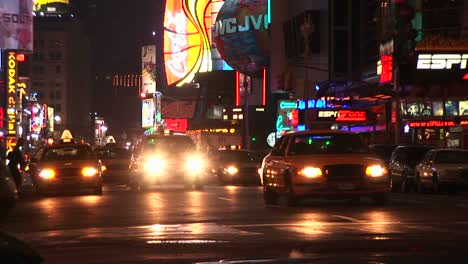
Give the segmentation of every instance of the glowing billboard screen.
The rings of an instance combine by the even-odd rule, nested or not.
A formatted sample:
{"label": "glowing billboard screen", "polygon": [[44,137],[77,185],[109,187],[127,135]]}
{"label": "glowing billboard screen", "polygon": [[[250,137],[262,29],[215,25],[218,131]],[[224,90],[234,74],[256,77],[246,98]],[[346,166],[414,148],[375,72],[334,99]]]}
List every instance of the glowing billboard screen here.
{"label": "glowing billboard screen", "polygon": [[154,73],[156,69],[156,49],[155,45],[151,45],[147,46],[143,46],[142,49],[142,93],[147,94],[154,94],[156,91],[156,82],[154,77],[155,75]]}
{"label": "glowing billboard screen", "polygon": [[68,0],[33,0],[34,3],[33,10],[36,15],[44,16],[57,15],[65,14],[69,13],[70,9],[70,1]]}
{"label": "glowing billboard screen", "polygon": [[21,50],[32,51],[33,47],[33,32],[32,1],[4,0],[0,0],[0,49]]}
{"label": "glowing billboard screen", "polygon": [[212,40],[212,28],[216,21],[216,17],[224,2],[223,0],[166,0],[164,23],[164,56],[166,77],[168,85],[176,84],[178,86],[191,82],[197,72],[208,72],[214,70],[221,70],[230,69],[221,58]]}
{"label": "glowing billboard screen", "polygon": [[151,127],[154,125],[155,113],[155,107],[154,100],[152,99],[146,99],[142,100],[142,127],[144,128]]}

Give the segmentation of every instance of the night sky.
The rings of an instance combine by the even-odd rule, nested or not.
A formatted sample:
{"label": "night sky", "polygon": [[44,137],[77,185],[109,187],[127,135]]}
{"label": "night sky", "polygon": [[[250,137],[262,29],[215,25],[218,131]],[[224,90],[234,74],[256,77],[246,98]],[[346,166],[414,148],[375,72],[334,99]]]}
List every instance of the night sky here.
{"label": "night sky", "polygon": [[[85,19],[92,44],[92,65],[94,88],[94,110],[104,117],[110,128],[109,132],[116,135],[132,127],[140,127],[141,117],[141,105],[138,95],[136,89],[122,90],[128,88],[115,88],[109,85],[109,79],[106,83],[106,76],[121,73],[141,73],[141,46],[162,42],[162,22],[164,10],[164,0],[139,0],[135,1],[121,0],[75,0],[76,13],[81,19]],[[157,37],[152,36],[152,31],[157,31]],[[88,7],[94,3],[95,9]]]}

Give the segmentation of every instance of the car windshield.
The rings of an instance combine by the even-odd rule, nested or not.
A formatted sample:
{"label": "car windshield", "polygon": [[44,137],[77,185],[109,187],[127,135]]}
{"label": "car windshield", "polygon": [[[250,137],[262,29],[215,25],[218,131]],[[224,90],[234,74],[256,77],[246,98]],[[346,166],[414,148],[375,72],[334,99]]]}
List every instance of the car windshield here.
{"label": "car windshield", "polygon": [[126,159],[130,158],[131,154],[131,153],[128,149],[122,148],[112,148],[110,149],[100,149],[95,151],[95,152],[98,157],[98,158],[107,159]]}
{"label": "car windshield", "polygon": [[415,165],[421,161],[423,157],[428,151],[432,149],[431,147],[406,147],[402,149],[403,161],[406,162],[411,165]]}
{"label": "car windshield", "polygon": [[438,151],[436,155],[434,162],[440,164],[448,163],[452,163],[463,164],[468,163],[468,151]]}
{"label": "car windshield", "polygon": [[163,151],[180,152],[194,150],[195,146],[194,142],[188,137],[184,136],[169,136],[165,137],[148,138],[145,143],[145,151]]}
{"label": "car windshield", "polygon": [[298,155],[321,154],[357,153],[368,153],[368,148],[364,144],[360,136],[356,134],[305,134],[303,135],[297,135],[293,137],[289,150],[289,155]]}
{"label": "car windshield", "polygon": [[396,146],[392,145],[375,145],[370,147],[370,151],[375,154],[382,159],[386,161],[390,160],[392,153]]}
{"label": "car windshield", "polygon": [[61,147],[46,149],[43,154],[41,161],[47,161],[68,160],[83,160],[92,159],[96,157],[90,148],[85,146],[67,146],[65,147]]}

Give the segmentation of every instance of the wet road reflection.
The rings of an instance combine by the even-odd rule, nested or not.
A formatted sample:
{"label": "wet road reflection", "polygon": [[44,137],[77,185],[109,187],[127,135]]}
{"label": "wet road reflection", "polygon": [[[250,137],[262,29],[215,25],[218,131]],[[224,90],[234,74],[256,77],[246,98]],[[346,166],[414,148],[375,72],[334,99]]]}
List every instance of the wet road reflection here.
{"label": "wet road reflection", "polygon": [[8,221],[3,224],[2,228],[42,250],[44,254],[52,258],[59,252],[54,247],[86,248],[92,251],[107,247],[111,244],[119,250],[130,246],[146,245],[154,248],[163,245],[203,245],[202,249],[214,254],[220,250],[209,249],[217,245],[234,244],[241,250],[248,251],[253,244],[264,249],[252,250],[257,253],[279,245],[289,253],[293,246],[302,243],[319,243],[319,248],[326,244],[329,248],[359,246],[366,248],[362,243],[393,243],[400,246],[401,242],[417,240],[419,244],[433,242],[435,236],[441,244],[450,241],[468,240],[468,216],[457,207],[464,199],[458,199],[456,204],[444,199],[435,200],[435,196],[430,199],[421,198],[417,203],[404,203],[404,197],[398,196],[389,206],[381,207],[366,204],[352,205],[346,202],[333,202],[321,201],[290,208],[281,206],[265,207],[262,199],[261,188],[253,187],[224,186],[222,187],[208,187],[200,191],[187,191],[183,189],[159,189],[135,193],[122,188],[106,188],[102,196],[87,195],[83,196],[64,196],[44,197],[20,202]]}

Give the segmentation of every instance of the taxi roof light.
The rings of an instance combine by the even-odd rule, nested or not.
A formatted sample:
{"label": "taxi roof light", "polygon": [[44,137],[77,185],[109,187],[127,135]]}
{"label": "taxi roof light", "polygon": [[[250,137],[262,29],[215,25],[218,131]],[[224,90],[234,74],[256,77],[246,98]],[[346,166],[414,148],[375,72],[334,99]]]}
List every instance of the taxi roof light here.
{"label": "taxi roof light", "polygon": [[70,131],[66,129],[66,130],[63,131],[61,137],[61,143],[74,143],[74,140],[72,135]]}

